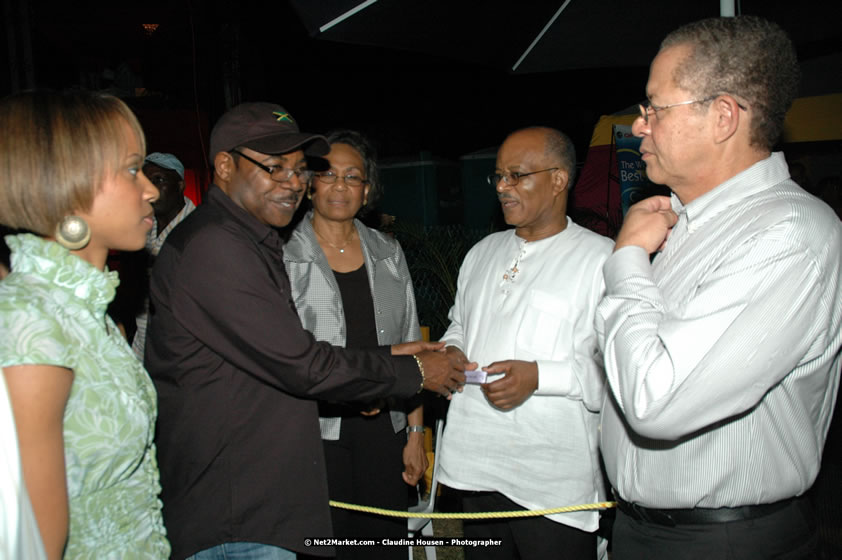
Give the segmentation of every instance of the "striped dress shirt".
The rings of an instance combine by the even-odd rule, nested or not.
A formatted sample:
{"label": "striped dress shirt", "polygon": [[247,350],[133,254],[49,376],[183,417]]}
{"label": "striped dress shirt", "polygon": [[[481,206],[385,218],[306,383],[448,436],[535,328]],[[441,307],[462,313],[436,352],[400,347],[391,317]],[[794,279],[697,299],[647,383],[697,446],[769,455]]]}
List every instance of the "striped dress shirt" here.
{"label": "striped dress shirt", "polygon": [[838,387],[842,338],[842,305],[839,280],[842,269],[842,225],[832,210],[791,181],[783,154],[776,152],[683,207],[674,195],[672,205],[679,218],[662,252],[651,262],[642,248],[629,246],[618,250],[605,264],[606,295],[598,307],[595,321],[611,390],[602,414],[601,446],[609,479],[624,500],[656,508],[728,507],[769,503],[804,493],[815,481]]}

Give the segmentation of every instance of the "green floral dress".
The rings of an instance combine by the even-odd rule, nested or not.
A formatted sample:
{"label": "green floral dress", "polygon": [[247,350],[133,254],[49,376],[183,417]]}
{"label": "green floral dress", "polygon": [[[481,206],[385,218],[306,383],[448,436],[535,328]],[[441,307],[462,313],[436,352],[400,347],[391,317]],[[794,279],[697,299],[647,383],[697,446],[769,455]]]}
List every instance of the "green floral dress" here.
{"label": "green floral dress", "polygon": [[170,550],[162,520],[159,477],[153,440],[157,408],[155,386],[105,311],[119,282],[116,272],[102,272],[57,244],[29,234],[5,237],[12,252],[12,273],[0,283],[0,366],[39,364],[62,366],[74,371],[74,379],[64,416],[64,438],[70,512],[69,537],[64,558],[129,559],[168,558]]}

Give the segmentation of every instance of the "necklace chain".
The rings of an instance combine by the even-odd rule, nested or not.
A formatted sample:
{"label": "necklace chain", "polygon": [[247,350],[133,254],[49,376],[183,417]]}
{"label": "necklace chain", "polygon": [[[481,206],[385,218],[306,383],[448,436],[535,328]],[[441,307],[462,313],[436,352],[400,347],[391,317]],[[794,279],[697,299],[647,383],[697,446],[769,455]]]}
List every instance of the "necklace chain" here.
{"label": "necklace chain", "polygon": [[331,247],[337,250],[341,253],[344,253],[347,246],[351,241],[356,230],[352,229],[348,236],[346,238],[344,242],[341,246],[335,244],[331,242],[327,239],[314,227],[314,231],[316,235]]}
{"label": "necklace chain", "polygon": [[503,274],[503,278],[504,282],[514,282],[516,277],[520,271],[519,266],[521,258],[525,255],[526,251],[526,242],[522,242],[517,255],[514,260],[513,265]]}

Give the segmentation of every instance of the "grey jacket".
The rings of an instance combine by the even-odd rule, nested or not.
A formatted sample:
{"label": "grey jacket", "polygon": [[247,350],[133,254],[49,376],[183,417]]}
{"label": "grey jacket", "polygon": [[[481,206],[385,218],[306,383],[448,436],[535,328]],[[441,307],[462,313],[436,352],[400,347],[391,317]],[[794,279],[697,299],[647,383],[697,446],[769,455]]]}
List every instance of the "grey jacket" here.
{"label": "grey jacket", "polygon": [[[335,277],[317,240],[311,222],[312,210],[298,224],[284,248],[284,263],[290,279],[292,297],[304,328],[312,332],[316,338],[344,348],[346,341],[345,320],[341,297]],[[355,225],[359,234],[374,305],[378,343],[382,346],[421,339],[413,286],[403,251],[396,240],[355,220]],[[322,439],[338,440],[341,426],[341,417],[320,418]],[[390,408],[392,423],[396,433],[406,427],[406,414],[392,401]]]}

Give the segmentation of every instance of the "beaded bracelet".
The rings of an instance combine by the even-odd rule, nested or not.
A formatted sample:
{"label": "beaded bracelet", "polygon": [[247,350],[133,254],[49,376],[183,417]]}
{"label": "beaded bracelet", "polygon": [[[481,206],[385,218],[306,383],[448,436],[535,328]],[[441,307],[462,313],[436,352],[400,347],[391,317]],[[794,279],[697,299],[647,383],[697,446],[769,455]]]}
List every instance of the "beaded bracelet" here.
{"label": "beaded bracelet", "polygon": [[418,392],[419,394],[423,390],[426,379],[424,368],[421,360],[417,355],[413,354],[412,356],[415,360],[422,378],[420,387]]}

